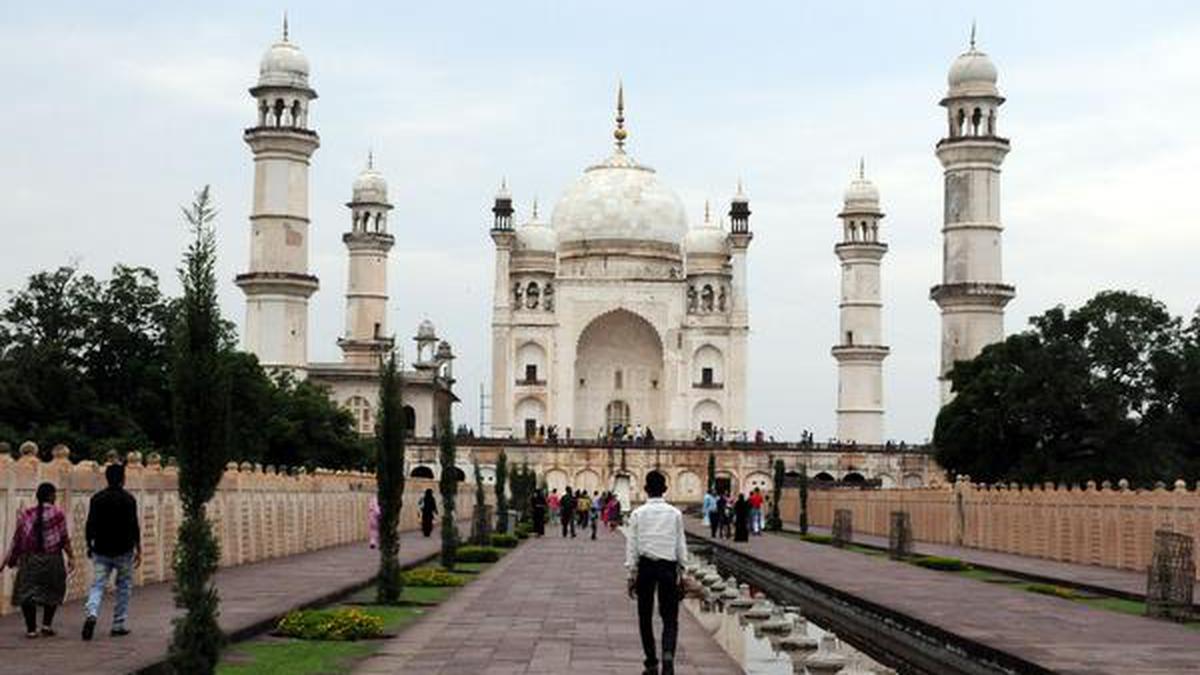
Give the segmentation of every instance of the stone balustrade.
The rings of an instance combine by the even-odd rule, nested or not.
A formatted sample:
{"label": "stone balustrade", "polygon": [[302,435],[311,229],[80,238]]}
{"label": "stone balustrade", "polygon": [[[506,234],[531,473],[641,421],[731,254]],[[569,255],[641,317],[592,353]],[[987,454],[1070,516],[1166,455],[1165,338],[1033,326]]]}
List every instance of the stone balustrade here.
{"label": "stone balustrade", "polygon": [[[908,511],[914,541],[961,546],[1074,563],[1143,571],[1150,565],[1156,528],[1179,532],[1200,541],[1200,490],[1188,488],[1184,481],[1178,481],[1170,488],[1162,484],[1152,489],[1131,489],[1125,480],[1115,485],[1090,482],[1082,486],[1048,484],[1031,486],[1013,484],[981,485],[962,478],[952,484],[936,484],[926,488],[878,490],[838,489],[809,491],[808,516],[811,525],[831,527],[837,509],[850,510],[855,532],[888,537],[892,511]],[[798,490],[787,489],[780,502],[784,525],[795,526],[799,519]]]}
{"label": "stone balustrade", "polygon": [[[208,508],[221,549],[220,566],[240,565],[368,539],[368,513],[375,486],[374,474],[320,469],[308,474],[255,465],[230,463]],[[37,484],[50,481],[58,488],[57,503],[66,513],[78,569],[68,582],[68,598],[82,597],[91,581],[92,572],[85,555],[84,531],[90,497],[105,486],[104,465],[89,461],[72,464],[66,447],[55,448],[51,462],[38,461],[35,448],[24,446],[19,460],[0,453],[0,540],[6,551],[14,532],[18,511],[34,504]],[[176,534],[183,515],[177,491],[178,469],[165,465],[155,452],[144,457],[135,451],[127,457],[126,487],[137,499],[142,531],[143,563],[135,573],[135,584],[140,585],[170,580]],[[400,525],[402,531],[419,527],[418,499],[428,487],[438,494],[438,485],[432,480],[410,478],[406,482]],[[470,517],[474,503],[474,484],[470,480],[461,483],[457,503],[460,517]],[[10,613],[14,569],[0,573],[0,614]]]}

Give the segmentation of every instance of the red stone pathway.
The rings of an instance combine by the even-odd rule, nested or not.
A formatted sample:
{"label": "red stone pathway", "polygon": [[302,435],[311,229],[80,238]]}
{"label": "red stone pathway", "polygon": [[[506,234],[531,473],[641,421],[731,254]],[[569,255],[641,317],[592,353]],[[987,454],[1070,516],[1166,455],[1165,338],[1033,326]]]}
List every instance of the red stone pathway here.
{"label": "red stone pathway", "polygon": [[[1132,675],[1200,672],[1200,632],[1175,624],[1083,606],[1075,602],[1016,590],[897,562],[776,535],[752,537],[749,542],[726,544],[744,553],[801,576],[1006,653],[1015,655],[1058,673],[1087,675]],[[688,532],[707,538],[707,529],[697,520],[688,520]]]}
{"label": "red stone pathway", "polygon": [[[425,675],[510,675],[523,674],[638,675],[642,659],[634,604],[625,594],[623,559],[624,538],[619,534],[600,533],[597,542],[582,538],[565,540],[555,534],[528,541],[419,622],[399,635],[354,672],[365,674],[418,673]],[[677,671],[681,675],[720,675],[743,672],[687,612],[681,608]]]}
{"label": "red stone pathway", "polygon": [[[130,626],[134,634],[123,638],[109,638],[112,602],[111,594],[106,595],[95,639],[87,644],[79,639],[83,615],[82,602],[72,602],[61,608],[55,622],[59,635],[55,638],[27,640],[20,612],[0,617],[0,674],[27,675],[79,675],[127,673],[154,665],[165,657],[172,631],[171,620],[175,613],[170,584],[155,584],[134,589],[130,612]],[[363,542],[249,565],[221,569],[216,578],[221,598],[220,626],[229,634],[275,618],[296,607],[316,601],[369,580],[377,570],[378,554]],[[402,535],[401,559],[408,564],[438,552],[441,542],[436,536],[426,540],[417,532]]]}

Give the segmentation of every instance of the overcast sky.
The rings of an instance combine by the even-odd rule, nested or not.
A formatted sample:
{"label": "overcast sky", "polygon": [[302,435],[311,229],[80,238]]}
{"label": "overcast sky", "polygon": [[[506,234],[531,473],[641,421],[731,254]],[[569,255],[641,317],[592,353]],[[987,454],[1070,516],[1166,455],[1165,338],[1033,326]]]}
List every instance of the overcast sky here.
{"label": "overcast sky", "polygon": [[[979,47],[994,57],[1005,97],[998,128],[1013,144],[1003,172],[1004,275],[1019,293],[1006,314],[1009,333],[1023,329],[1029,316],[1056,304],[1076,305],[1103,288],[1126,288],[1152,294],[1181,314],[1191,314],[1198,299],[1200,120],[1200,2],[896,2],[892,3],[514,2],[496,3],[288,3],[292,38],[309,57],[318,98],[309,117],[322,138],[311,172],[311,267],[322,283],[310,306],[310,359],[337,360],[346,272],[345,232],[350,184],[372,147],[394,202],[390,321],[411,356],[416,323],[427,316],[456,348],[460,421],[477,426],[479,389],[489,371],[491,271],[490,205],[500,178],[507,175],[522,220],[535,194],[548,208],[587,165],[609,153],[615,81],[625,80],[630,152],[679,193],[693,222],[702,216],[704,199],[725,205],[740,175],[751,199],[749,425],[788,438],[807,428],[823,439],[834,431],[836,368],[828,350],[836,338],[839,271],[832,247],[842,231],[835,217],[860,154],[882,194],[888,251],[883,271],[887,437],[918,442],[930,434],[937,403],[939,315],[927,292],[941,277],[941,169],[932,149],[946,127],[940,107],[947,67],[966,46],[971,19],[979,23]],[[255,120],[249,93],[263,50],[278,37],[282,3],[7,3],[0,15],[0,290],[17,289],[31,273],[74,261],[97,275],[119,262],[155,268],[169,293],[179,292],[174,270],[187,237],[177,207],[210,182],[218,202],[221,299],[225,316],[242,323],[245,301],[231,279],[248,265],[252,162],[240,133]]]}

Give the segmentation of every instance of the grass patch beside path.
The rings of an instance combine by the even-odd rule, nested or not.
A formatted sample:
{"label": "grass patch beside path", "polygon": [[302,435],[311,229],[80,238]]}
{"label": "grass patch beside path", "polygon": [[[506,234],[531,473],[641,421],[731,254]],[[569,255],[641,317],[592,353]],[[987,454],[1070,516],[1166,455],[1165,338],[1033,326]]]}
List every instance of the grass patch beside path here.
{"label": "grass patch beside path", "polygon": [[216,671],[219,675],[291,675],[299,673],[318,674],[346,672],[353,661],[366,656],[375,650],[376,646],[368,642],[337,642],[271,638],[251,641],[234,647],[224,653]]}

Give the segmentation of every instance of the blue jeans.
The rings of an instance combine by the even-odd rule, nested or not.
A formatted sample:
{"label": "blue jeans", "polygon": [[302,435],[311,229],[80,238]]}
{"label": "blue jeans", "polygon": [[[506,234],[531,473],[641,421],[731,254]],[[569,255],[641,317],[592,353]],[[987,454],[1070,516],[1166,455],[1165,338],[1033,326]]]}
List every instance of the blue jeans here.
{"label": "blue jeans", "polygon": [[133,567],[134,551],[118,556],[106,556],[93,553],[94,580],[90,588],[85,608],[86,616],[94,618],[98,616],[104,591],[110,575],[116,574],[113,628],[124,628],[128,617],[128,610],[133,582]]}
{"label": "blue jeans", "polygon": [[751,528],[753,533],[758,534],[762,532],[763,526],[762,509],[751,509]]}

